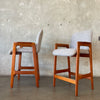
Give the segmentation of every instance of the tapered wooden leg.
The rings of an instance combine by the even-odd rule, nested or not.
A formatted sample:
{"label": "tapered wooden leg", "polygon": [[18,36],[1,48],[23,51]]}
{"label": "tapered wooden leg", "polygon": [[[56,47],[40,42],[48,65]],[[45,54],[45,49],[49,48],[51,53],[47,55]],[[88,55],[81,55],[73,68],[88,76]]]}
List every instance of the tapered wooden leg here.
{"label": "tapered wooden leg", "polygon": [[34,59],[35,61],[34,62],[35,74],[36,86],[39,87],[39,84],[38,79],[39,81],[38,76],[38,70],[37,65],[36,58]]}
{"label": "tapered wooden leg", "polygon": [[13,88],[14,78],[14,76],[12,72],[11,74],[11,78],[10,87]]}
{"label": "tapered wooden leg", "polygon": [[15,64],[16,52],[15,54],[16,50],[15,46],[13,46],[13,52],[12,57],[12,61],[11,74],[11,78],[10,87],[13,88],[14,78],[15,72],[14,74],[15,70]]}
{"label": "tapered wooden leg", "polygon": [[54,88],[55,87],[56,77],[55,79],[56,70],[57,58],[57,56],[54,56],[54,70],[53,83]]}
{"label": "tapered wooden leg", "polygon": [[39,87],[39,83],[38,74],[38,69],[37,58],[36,49],[37,48],[33,47],[33,52],[34,64],[35,74],[36,86],[37,87]]}
{"label": "tapered wooden leg", "polygon": [[37,53],[37,62],[38,74],[38,78],[40,81],[40,77],[39,66],[38,55]]}
{"label": "tapered wooden leg", "polygon": [[76,59],[76,71],[75,78],[76,82],[75,87],[75,96],[78,96],[78,84],[79,78],[78,80],[79,76],[79,55],[80,51],[78,47]]}
{"label": "tapered wooden leg", "polygon": [[[21,67],[21,60],[22,54],[23,53],[19,54],[19,60],[18,71],[20,71]],[[20,74],[18,74],[18,80],[20,80]]]}
{"label": "tapered wooden leg", "polygon": [[70,57],[67,57],[68,63],[69,74],[69,78],[71,78],[70,67]]}
{"label": "tapered wooden leg", "polygon": [[91,89],[93,90],[94,89],[93,78],[93,74],[92,61],[92,48],[91,46],[89,52],[90,50],[90,66],[91,78]]}
{"label": "tapered wooden leg", "polygon": [[76,73],[75,77],[76,81],[75,88],[75,96],[78,96],[78,83],[79,79],[78,81],[79,69],[79,60],[77,56],[76,68]]}

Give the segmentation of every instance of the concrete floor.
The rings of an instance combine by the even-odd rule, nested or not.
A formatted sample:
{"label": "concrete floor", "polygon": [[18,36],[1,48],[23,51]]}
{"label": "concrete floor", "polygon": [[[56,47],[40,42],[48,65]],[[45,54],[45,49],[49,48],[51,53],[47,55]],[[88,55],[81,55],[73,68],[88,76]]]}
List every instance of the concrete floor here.
{"label": "concrete floor", "polygon": [[75,86],[72,84],[59,80],[56,81],[56,86],[57,87],[53,88],[53,78],[51,77],[41,77],[40,82],[40,87],[38,88],[36,88],[35,83],[35,78],[31,76],[25,76],[21,77],[20,81],[17,80],[17,76],[16,78],[15,76],[14,87],[12,90],[10,87],[10,77],[8,76],[0,76],[0,100],[100,100],[100,78],[94,78],[94,88],[95,88],[92,92],[91,88],[90,81],[85,79],[81,80],[80,79],[79,86],[79,96],[77,97],[75,97],[74,90]]}

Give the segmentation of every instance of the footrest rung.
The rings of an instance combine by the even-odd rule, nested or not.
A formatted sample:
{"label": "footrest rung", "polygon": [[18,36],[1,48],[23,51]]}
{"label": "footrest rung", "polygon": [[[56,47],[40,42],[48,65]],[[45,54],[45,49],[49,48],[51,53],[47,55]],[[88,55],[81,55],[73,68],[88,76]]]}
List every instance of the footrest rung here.
{"label": "footrest rung", "polygon": [[61,76],[57,75],[54,76],[54,77],[61,80],[74,84],[76,84],[75,80]]}
{"label": "footrest rung", "polygon": [[79,75],[79,79],[81,79],[91,77],[91,73],[87,73],[89,74],[81,74]]}
{"label": "footrest rung", "polygon": [[[87,73],[89,74],[79,74],[79,79],[78,77],[79,80],[85,78],[90,80],[91,78],[91,73]],[[75,75],[77,73],[71,72],[70,71],[71,75]]]}
{"label": "footrest rung", "polygon": [[59,70],[56,70],[56,73],[68,72],[70,70],[68,69],[63,69]]}
{"label": "footrest rung", "polygon": [[28,66],[30,67],[26,66],[21,66],[21,69],[34,69],[34,66],[30,66],[32,67]]}
{"label": "footrest rung", "polygon": [[35,74],[35,71],[15,71],[15,74]]}

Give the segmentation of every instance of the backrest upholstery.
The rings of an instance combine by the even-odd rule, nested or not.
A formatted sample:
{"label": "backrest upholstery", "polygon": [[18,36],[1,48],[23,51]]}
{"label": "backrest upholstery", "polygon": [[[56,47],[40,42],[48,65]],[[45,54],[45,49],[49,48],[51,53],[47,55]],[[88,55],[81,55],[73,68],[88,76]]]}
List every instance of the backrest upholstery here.
{"label": "backrest upholstery", "polygon": [[[77,46],[77,43],[78,41],[83,42],[92,42],[92,31],[88,30],[90,31],[86,31],[75,33],[74,33],[72,37],[70,46],[71,48],[75,48],[76,50]],[[90,49],[86,46],[81,46],[80,49],[86,49],[84,50]]]}
{"label": "backrest upholstery", "polygon": [[35,42],[36,46],[36,52],[38,53],[40,51],[42,38],[43,34],[43,30],[41,30],[38,34]]}

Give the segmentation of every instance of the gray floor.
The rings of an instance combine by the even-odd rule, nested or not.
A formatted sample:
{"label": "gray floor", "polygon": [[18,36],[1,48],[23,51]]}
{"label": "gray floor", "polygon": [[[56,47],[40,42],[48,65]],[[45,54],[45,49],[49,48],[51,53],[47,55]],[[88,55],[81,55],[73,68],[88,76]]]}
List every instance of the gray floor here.
{"label": "gray floor", "polygon": [[91,89],[90,80],[85,80],[87,79],[80,80],[79,85],[79,96],[77,97],[75,97],[74,90],[75,86],[72,84],[59,80],[56,81],[56,86],[54,89],[52,84],[53,82],[53,78],[51,77],[41,77],[40,82],[40,87],[38,88],[36,88],[35,83],[35,78],[31,76],[25,76],[21,77],[20,81],[17,80],[17,76],[16,78],[15,76],[14,87],[12,90],[10,87],[10,77],[8,76],[0,76],[0,100],[100,100],[100,78],[94,78],[94,85],[95,89],[92,91]]}

